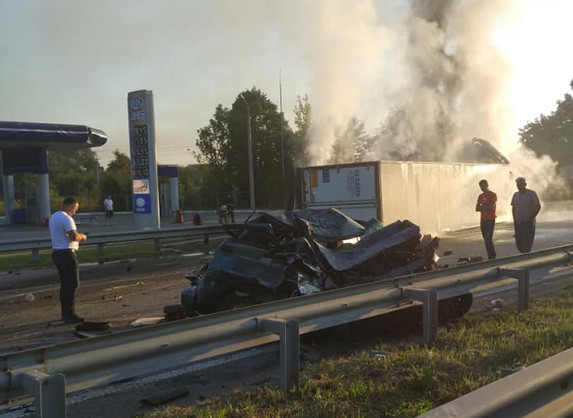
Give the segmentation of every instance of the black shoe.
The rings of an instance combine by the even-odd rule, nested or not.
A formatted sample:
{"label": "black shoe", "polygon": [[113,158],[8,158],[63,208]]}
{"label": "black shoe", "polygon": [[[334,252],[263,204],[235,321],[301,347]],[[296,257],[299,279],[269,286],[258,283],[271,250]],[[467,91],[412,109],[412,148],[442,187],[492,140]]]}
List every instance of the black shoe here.
{"label": "black shoe", "polygon": [[78,316],[76,314],[73,314],[63,317],[63,322],[66,324],[74,324],[83,323],[85,319]]}

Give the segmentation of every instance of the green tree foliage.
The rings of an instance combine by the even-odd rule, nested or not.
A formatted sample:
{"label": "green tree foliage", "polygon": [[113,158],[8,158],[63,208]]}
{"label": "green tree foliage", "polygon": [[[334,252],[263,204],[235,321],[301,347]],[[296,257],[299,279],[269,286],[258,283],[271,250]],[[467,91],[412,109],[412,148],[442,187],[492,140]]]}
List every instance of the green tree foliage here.
{"label": "green tree foliage", "polygon": [[298,96],[294,109],[294,114],[295,118],[294,121],[296,129],[294,133],[295,140],[293,146],[297,147],[295,153],[299,157],[298,164],[300,166],[305,166],[310,163],[310,159],[306,151],[308,148],[308,143],[309,139],[308,134],[311,125],[312,119],[311,105],[308,96],[304,95],[303,97]]}
{"label": "green tree foliage", "polygon": [[239,191],[246,197],[236,203],[241,207],[249,204],[244,192],[249,192],[247,124],[249,109],[252,137],[253,167],[257,207],[282,207],[284,198],[284,190],[281,155],[281,121],[283,130],[285,173],[292,172],[302,148],[298,139],[293,133],[284,117],[279,113],[275,104],[270,101],[262,91],[254,88],[240,93],[230,108],[218,105],[213,116],[206,127],[199,129],[196,144],[199,151],[195,154],[198,161],[209,165],[213,170],[215,188],[224,191]]}
{"label": "green tree foliage", "polygon": [[229,124],[231,111],[220,104],[216,108],[213,116],[209,121],[209,125],[199,129],[196,144],[199,150],[198,152],[194,152],[194,155],[200,164],[207,164],[212,168],[215,175],[210,179],[216,188],[229,189],[229,168],[228,164],[230,157],[230,146],[231,138],[229,130]]}
{"label": "green tree foliage", "polygon": [[333,146],[331,157],[329,161],[330,164],[355,162],[358,161],[363,161],[369,154],[375,141],[375,137],[369,135],[365,132],[364,123],[353,117],[349,121],[345,129],[337,131],[335,142]]}
{"label": "green tree foliage", "polygon": [[101,175],[101,197],[98,210],[103,210],[103,197],[110,195],[114,203],[114,210],[121,211],[127,211],[131,209],[131,170],[130,159],[127,155],[122,153],[118,150],[114,150],[114,159],[108,163],[106,170]]}
{"label": "green tree foliage", "polygon": [[[548,155],[554,160],[563,165],[569,165],[573,164],[573,97],[568,93],[564,95],[564,99],[557,102],[557,109],[547,116],[542,114],[536,120],[525,125],[519,132],[520,142],[540,155]],[[570,87],[573,89],[573,80]]]}
{"label": "green tree foliage", "polygon": [[61,198],[67,196],[75,196],[80,199],[82,209],[87,210],[96,210],[100,195],[98,185],[98,173],[101,172],[101,167],[94,151],[90,149],[77,149],[79,150],[52,151],[48,151],[48,167],[50,175],[51,191],[55,201],[56,207],[59,207]]}
{"label": "green tree foliage", "polygon": [[207,164],[193,164],[185,167],[180,167],[178,172],[179,182],[179,188],[180,204],[183,209],[202,209],[206,205],[212,204],[204,194],[210,190],[209,184],[215,176],[213,173],[213,168]]}

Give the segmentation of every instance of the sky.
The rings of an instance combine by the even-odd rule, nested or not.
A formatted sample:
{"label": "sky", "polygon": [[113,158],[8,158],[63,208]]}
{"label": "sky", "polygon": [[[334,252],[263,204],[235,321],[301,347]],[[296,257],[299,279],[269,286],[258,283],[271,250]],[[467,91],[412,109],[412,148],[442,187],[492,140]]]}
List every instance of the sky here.
{"label": "sky", "polygon": [[408,110],[409,117],[396,123],[397,135],[380,143],[375,158],[384,158],[387,146],[421,148],[434,140],[437,113],[449,113],[457,128],[457,139],[486,138],[507,153],[517,144],[519,127],[541,115],[551,113],[573,80],[573,56],[567,46],[573,3],[569,0],[367,0],[167,0],[0,0],[0,120],[79,124],[101,129],[109,135],[107,144],[96,150],[103,166],[112,159],[114,149],[129,154],[127,96],[130,91],[149,89],[154,94],[157,156],[159,164],[192,164],[198,129],[207,125],[218,103],[229,108],[239,93],[256,86],[278,105],[280,75],[285,115],[292,125],[296,97],[308,95],[312,106],[311,151],[316,163],[323,163],[335,131],[352,115],[364,121],[368,130],[375,132],[397,106]]}

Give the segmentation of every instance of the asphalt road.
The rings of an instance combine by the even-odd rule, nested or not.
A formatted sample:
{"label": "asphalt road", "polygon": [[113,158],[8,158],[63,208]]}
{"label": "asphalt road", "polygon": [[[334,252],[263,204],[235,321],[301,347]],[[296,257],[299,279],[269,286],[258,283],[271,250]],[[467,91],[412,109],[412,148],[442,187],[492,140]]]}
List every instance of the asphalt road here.
{"label": "asphalt road", "polygon": [[[180,402],[182,406],[192,400],[225,392],[237,384],[248,385],[261,383],[268,379],[269,373],[275,376],[277,361],[272,355],[269,361],[257,361],[265,364],[265,372],[245,370],[257,362],[243,362],[239,365],[222,365],[219,371],[210,369],[208,373],[198,372],[182,381],[170,381],[160,386],[152,385],[146,388],[136,387],[131,390],[106,397],[84,401],[69,405],[69,416],[75,416],[84,418],[93,416],[124,417],[147,411],[139,403],[144,395],[150,395],[159,390],[181,385],[190,388],[191,394]],[[534,250],[573,243],[573,201],[557,204],[545,205],[538,219],[537,230]],[[84,305],[87,312],[91,311],[90,306],[97,306],[105,304],[127,310],[129,315],[139,314],[131,304],[134,303],[124,291],[128,286],[118,286],[119,283],[98,285],[98,278],[105,277],[113,267],[107,266],[82,266],[82,281],[94,283],[82,287],[81,294],[91,293],[90,287],[99,287],[105,299],[98,293],[92,302],[85,300]],[[439,264],[456,265],[460,258],[481,256],[485,258],[485,250],[479,229],[475,227],[458,231],[450,231],[440,234]],[[132,285],[141,282],[161,284],[162,290],[167,296],[176,298],[181,288],[181,273],[186,267],[173,260],[147,260],[148,266],[139,271],[132,269],[127,283]],[[495,233],[495,245],[499,257],[509,256],[517,253],[513,239],[513,228],[511,223],[506,220],[498,220]],[[134,298],[148,298],[140,301],[161,311],[162,303],[155,307],[159,298],[159,290],[142,288],[141,293],[146,296],[137,296],[134,291]],[[9,291],[0,291],[0,296],[5,298],[4,302],[12,301],[22,307],[26,306],[19,295],[33,290],[17,291],[13,289]],[[42,273],[52,284],[40,291],[43,296],[57,291],[57,279],[55,272],[45,269]],[[46,306],[40,310],[43,317],[50,316],[50,310],[57,311],[57,305],[55,296],[49,299],[39,298]],[[26,321],[32,321],[20,330],[24,335],[33,328],[35,322],[28,314],[22,313],[22,317],[17,318],[21,325]],[[40,275],[41,271],[20,272],[19,283],[27,283],[23,278],[27,275]],[[48,341],[56,330],[44,327],[42,337]],[[154,269],[163,271],[153,282],[150,276]],[[17,332],[6,327],[5,337]],[[170,279],[165,274],[170,268],[175,278]],[[0,268],[0,283],[6,278]],[[98,231],[105,230],[103,226],[98,225],[91,228],[102,228]],[[123,295],[123,300],[117,299],[116,295]],[[124,225],[127,229],[130,222],[126,221]],[[120,224],[113,228],[122,228]]]}

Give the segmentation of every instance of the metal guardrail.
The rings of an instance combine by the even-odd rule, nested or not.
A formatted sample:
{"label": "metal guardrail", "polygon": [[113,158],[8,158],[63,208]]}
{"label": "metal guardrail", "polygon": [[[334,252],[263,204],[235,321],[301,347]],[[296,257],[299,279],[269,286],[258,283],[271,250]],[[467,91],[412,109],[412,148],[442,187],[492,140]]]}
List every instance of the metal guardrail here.
{"label": "metal guardrail", "polygon": [[[163,228],[155,230],[132,230],[101,233],[88,235],[88,239],[83,245],[97,245],[101,254],[106,244],[140,241],[143,240],[155,240],[158,251],[159,249],[160,240],[179,237],[202,237],[205,244],[209,243],[209,237],[215,234],[225,234],[224,226],[219,225],[211,226],[185,226],[170,228]],[[27,238],[10,241],[0,241],[0,252],[31,251],[32,256],[37,256],[39,250],[51,248],[51,241],[49,237],[44,236],[36,238]]]}
{"label": "metal guardrail", "polygon": [[423,331],[425,343],[431,343],[437,336],[438,301],[480,290],[484,286],[499,287],[518,282],[518,304],[520,311],[529,307],[529,285],[573,275],[572,256],[573,244],[521,255],[402,277],[384,282],[377,282],[289,299],[163,324],[52,346],[33,349],[0,356],[0,403],[13,405],[35,396],[36,410],[47,416],[63,416],[65,412],[65,393],[94,387],[148,374],[279,340],[280,344],[280,387],[286,389],[298,382],[299,358],[299,335],[380,315],[403,307],[405,302],[423,306]]}
{"label": "metal guardrail", "polygon": [[527,416],[532,417],[573,417],[573,348],[565,351],[492,383],[423,414],[418,418],[438,418],[461,417],[484,418],[493,417],[516,418]]}

